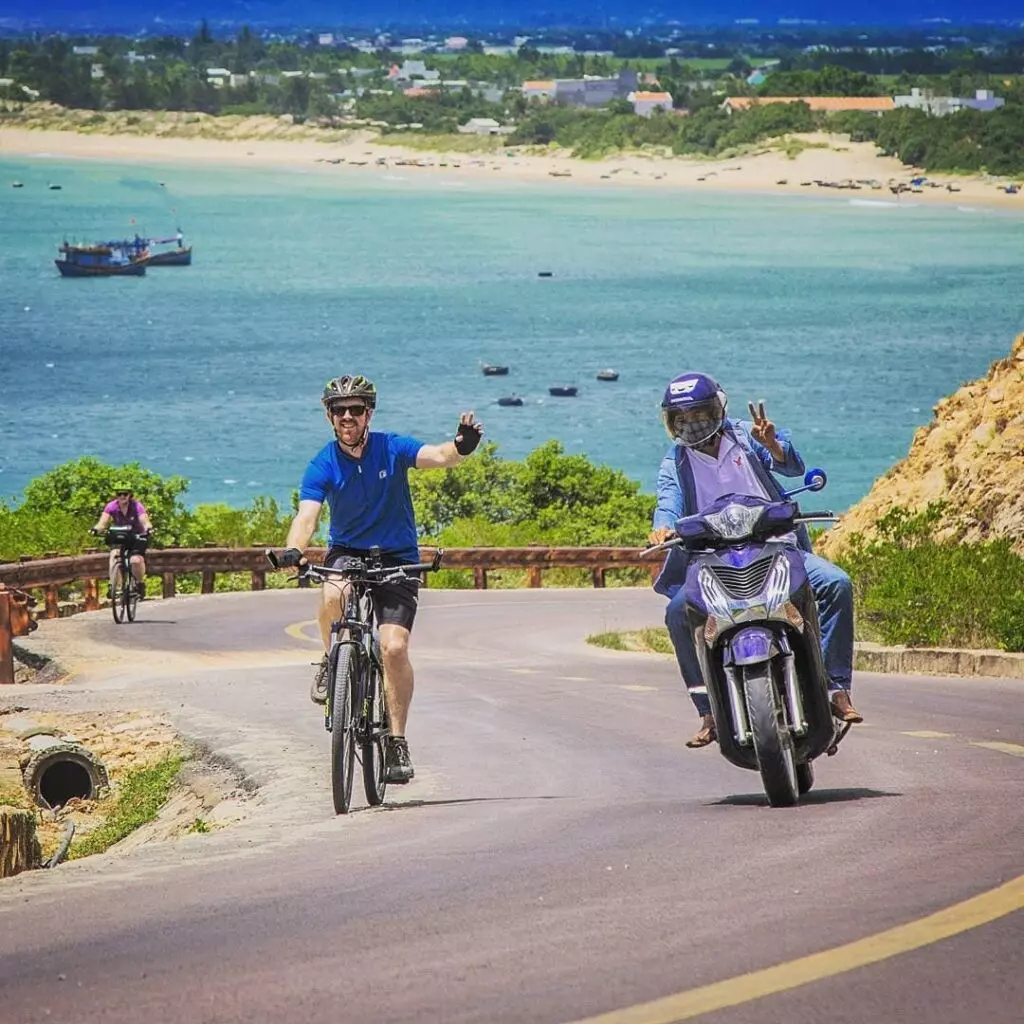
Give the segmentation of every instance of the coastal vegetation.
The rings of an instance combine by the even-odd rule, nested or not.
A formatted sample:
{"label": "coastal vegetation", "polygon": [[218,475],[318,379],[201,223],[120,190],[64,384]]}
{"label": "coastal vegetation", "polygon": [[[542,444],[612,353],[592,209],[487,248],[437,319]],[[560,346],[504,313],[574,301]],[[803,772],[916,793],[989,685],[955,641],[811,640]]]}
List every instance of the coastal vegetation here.
{"label": "coastal vegetation", "polygon": [[[1005,539],[958,544],[941,534],[945,507],[934,503],[914,514],[898,506],[879,519],[872,537],[854,536],[834,558],[852,577],[857,595],[857,638],[913,646],[988,647],[1024,651],[1024,560]],[[556,441],[548,441],[520,461],[502,459],[493,444],[485,445],[473,459],[444,472],[411,474],[410,481],[423,542],[449,547],[550,545],[557,546],[641,546],[646,540],[655,500],[622,472],[593,463],[583,455],[566,453]],[[187,481],[180,477],[164,478],[136,464],[113,467],[87,456],[53,469],[29,484],[20,503],[0,503],[0,560],[15,560],[20,554],[78,553],[97,544],[87,532],[117,479],[130,479],[157,527],[160,546],[242,546],[283,544],[292,512],[271,498],[257,498],[242,509],[219,503],[186,507]],[[549,571],[547,585],[589,585],[587,571],[566,569]],[[447,587],[471,588],[473,574],[464,570],[443,570],[431,584]],[[609,585],[647,585],[647,571],[624,569],[609,573]],[[522,586],[526,572],[509,570],[493,574],[493,586]],[[247,574],[218,576],[218,590],[248,587]],[[178,578],[181,593],[199,588],[197,579]],[[282,574],[269,585],[286,585]]]}
{"label": "coastal vegetation", "polygon": [[[1024,174],[1024,90],[1020,78],[1020,44],[1013,39],[975,49],[965,36],[953,47],[858,45],[799,47],[790,40],[767,40],[760,37],[715,39],[707,56],[687,42],[658,57],[647,42],[616,35],[603,42],[608,51],[554,52],[528,43],[506,53],[485,53],[476,39],[458,53],[426,53],[405,73],[406,51],[318,45],[315,39],[268,39],[246,27],[223,39],[203,23],[191,37],[168,36],[144,39],[49,36],[0,39],[0,93],[0,121],[31,127],[67,127],[77,131],[213,138],[316,138],[338,142],[347,129],[370,127],[384,137],[393,132],[417,148],[477,149],[477,142],[451,147],[458,126],[473,118],[490,118],[516,129],[504,145],[556,145],[586,159],[639,149],[677,155],[727,156],[796,133],[825,129],[875,143],[883,153],[929,171]],[[725,97],[886,96],[908,92],[915,87],[948,96],[969,96],[983,87],[1007,102],[995,111],[964,110],[942,117],[902,107],[882,114],[813,112],[801,103],[763,105],[731,113],[721,108]],[[614,75],[625,69],[646,75],[644,87],[669,91],[675,109],[641,117],[624,98],[597,109],[578,109],[525,98],[520,88],[525,81]]]}

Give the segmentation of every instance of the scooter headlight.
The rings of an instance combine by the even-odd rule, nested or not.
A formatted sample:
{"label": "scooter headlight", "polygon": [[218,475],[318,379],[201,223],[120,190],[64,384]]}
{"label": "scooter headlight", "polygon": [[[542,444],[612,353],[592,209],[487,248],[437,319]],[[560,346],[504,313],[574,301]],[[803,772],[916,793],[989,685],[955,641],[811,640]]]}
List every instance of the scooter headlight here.
{"label": "scooter headlight", "polygon": [[769,612],[774,611],[783,605],[789,597],[791,577],[789,561],[784,555],[778,555],[769,571],[765,584],[765,603]]}
{"label": "scooter headlight", "polygon": [[712,529],[724,539],[737,540],[744,538],[750,535],[764,511],[763,507],[753,507],[737,503],[730,503],[718,512],[706,515],[704,519]]}

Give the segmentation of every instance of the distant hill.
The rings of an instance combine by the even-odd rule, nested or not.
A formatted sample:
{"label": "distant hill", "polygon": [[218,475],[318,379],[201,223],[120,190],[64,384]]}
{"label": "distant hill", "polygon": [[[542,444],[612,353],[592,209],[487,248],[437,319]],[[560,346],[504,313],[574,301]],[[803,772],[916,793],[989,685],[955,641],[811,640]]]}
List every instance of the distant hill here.
{"label": "distant hill", "polygon": [[842,549],[855,532],[870,536],[878,520],[897,505],[914,512],[923,511],[929,503],[945,500],[949,503],[936,536],[970,543],[1004,537],[1024,554],[1024,333],[1016,338],[1009,356],[992,364],[986,377],[965,385],[936,405],[932,422],[916,431],[908,456],[876,481],[868,496],[851,508],[821,542],[822,553],[830,557]]}

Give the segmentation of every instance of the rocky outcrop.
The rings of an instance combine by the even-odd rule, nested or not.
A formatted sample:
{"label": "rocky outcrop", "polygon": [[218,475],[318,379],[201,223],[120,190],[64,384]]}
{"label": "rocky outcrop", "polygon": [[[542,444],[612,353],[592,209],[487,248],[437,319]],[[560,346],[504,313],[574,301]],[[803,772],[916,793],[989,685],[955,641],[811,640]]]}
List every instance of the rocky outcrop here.
{"label": "rocky outcrop", "polygon": [[949,504],[934,534],[949,541],[976,542],[1006,537],[1024,555],[1024,334],[1018,336],[1008,357],[992,364],[986,377],[968,384],[935,405],[933,421],[916,432],[908,456],[877,480],[869,494],[843,516],[841,521],[822,541],[819,548],[829,558],[841,551],[855,533],[871,536],[878,520],[897,505],[914,512],[923,510],[931,503],[946,500]]}

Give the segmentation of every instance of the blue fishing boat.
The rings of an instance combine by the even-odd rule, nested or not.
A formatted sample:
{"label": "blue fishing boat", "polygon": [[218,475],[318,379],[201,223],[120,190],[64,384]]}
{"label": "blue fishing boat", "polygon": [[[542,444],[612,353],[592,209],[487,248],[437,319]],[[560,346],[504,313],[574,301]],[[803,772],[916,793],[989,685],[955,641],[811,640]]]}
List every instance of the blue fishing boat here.
{"label": "blue fishing boat", "polygon": [[72,245],[65,242],[58,248],[62,258],[54,259],[55,264],[63,277],[132,276],[141,276],[145,274],[146,266],[146,258],[116,244],[101,244],[84,246]]}

